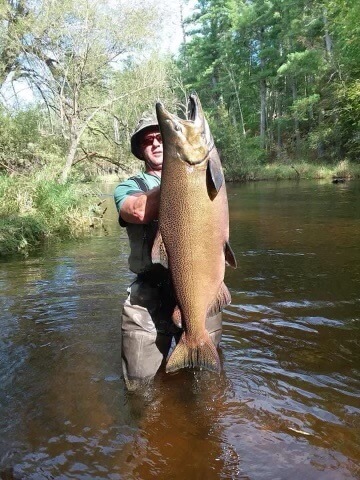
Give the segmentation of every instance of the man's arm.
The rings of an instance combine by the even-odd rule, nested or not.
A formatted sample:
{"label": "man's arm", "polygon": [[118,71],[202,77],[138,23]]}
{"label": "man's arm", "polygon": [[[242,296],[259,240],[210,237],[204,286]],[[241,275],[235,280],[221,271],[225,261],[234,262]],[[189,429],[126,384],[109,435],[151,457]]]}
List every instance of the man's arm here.
{"label": "man's arm", "polygon": [[158,218],[160,198],[160,187],[156,187],[153,189],[144,193],[134,193],[126,198],[120,208],[120,216],[125,222],[139,224],[146,224],[153,220]]}

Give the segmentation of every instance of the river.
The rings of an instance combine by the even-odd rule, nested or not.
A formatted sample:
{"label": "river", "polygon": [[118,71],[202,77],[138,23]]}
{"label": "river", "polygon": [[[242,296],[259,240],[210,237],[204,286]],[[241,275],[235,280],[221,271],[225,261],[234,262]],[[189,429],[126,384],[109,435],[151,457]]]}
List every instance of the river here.
{"label": "river", "polygon": [[231,228],[231,244],[238,261],[238,270],[227,268],[226,281],[232,295],[232,304],[225,309],[221,352],[222,371],[220,375],[207,372],[183,371],[173,374],[158,373],[153,386],[140,394],[127,394],[121,377],[120,328],[121,305],[132,277],[127,268],[128,241],[116,222],[115,208],[109,196],[104,233],[85,240],[54,244],[24,259],[10,258],[0,264],[1,317],[0,358],[0,479],[111,479],[150,479],[335,480],[360,479],[360,182],[337,184],[323,181],[295,182],[264,182],[228,186]]}

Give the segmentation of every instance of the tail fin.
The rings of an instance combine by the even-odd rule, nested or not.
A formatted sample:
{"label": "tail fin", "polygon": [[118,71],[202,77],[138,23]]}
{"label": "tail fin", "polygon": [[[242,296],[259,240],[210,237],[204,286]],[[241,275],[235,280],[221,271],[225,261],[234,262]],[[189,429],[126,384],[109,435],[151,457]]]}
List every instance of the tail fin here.
{"label": "tail fin", "polygon": [[179,342],[170,356],[166,365],[166,371],[167,373],[176,371],[182,368],[189,367],[201,367],[208,370],[218,372],[220,371],[220,361],[217,350],[210,337],[209,333],[205,330],[205,335],[196,346],[189,346],[187,341],[186,332],[183,333]]}

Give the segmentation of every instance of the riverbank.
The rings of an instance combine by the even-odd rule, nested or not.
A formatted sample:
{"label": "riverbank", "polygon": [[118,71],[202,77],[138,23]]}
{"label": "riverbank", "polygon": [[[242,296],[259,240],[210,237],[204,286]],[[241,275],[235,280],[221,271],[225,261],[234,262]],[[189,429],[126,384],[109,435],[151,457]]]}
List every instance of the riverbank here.
{"label": "riverbank", "polygon": [[[92,183],[83,183],[78,180],[61,185],[56,181],[56,175],[52,175],[49,171],[42,171],[30,175],[0,176],[0,258],[12,254],[28,255],[30,251],[49,241],[81,237],[91,234],[94,230],[102,225],[103,206],[99,196],[99,185],[111,183],[115,184],[122,180],[116,175],[111,175],[99,177]],[[228,182],[287,180],[329,179],[329,183],[335,179],[346,180],[360,178],[360,165],[342,161],[335,165],[315,165],[304,162],[284,165],[275,163],[245,168],[240,165],[230,166],[225,163],[225,177]],[[125,173],[122,178],[127,178]]]}
{"label": "riverbank", "polygon": [[329,179],[330,182],[333,179],[343,179],[347,180],[360,178],[360,164],[355,164],[351,163],[346,160],[343,160],[334,165],[322,164],[312,164],[305,162],[295,162],[279,163],[275,162],[264,165],[224,165],[225,177],[227,181],[250,181],[273,180],[294,180]]}
{"label": "riverbank", "polygon": [[[240,162],[236,164],[230,164],[224,161],[224,172],[226,181],[230,182],[285,180],[294,180],[329,179],[330,182],[333,179],[339,178],[347,180],[360,178],[360,164],[353,164],[345,160],[343,160],[333,165],[323,164],[314,165],[304,161],[282,163],[274,162],[263,165],[248,165]],[[121,176],[114,174],[104,175],[97,178],[97,182],[101,184],[115,184],[131,176],[123,172]],[[136,174],[135,169],[131,174]]]}
{"label": "riverbank", "polygon": [[11,177],[4,175],[0,177],[0,258],[6,255],[19,253],[26,256],[33,249],[50,240],[61,240],[67,238],[74,238],[90,234],[97,226],[101,225],[102,212],[100,199],[96,188],[88,184],[72,183],[61,185],[54,179],[47,179],[42,175],[34,174],[29,176],[19,175]]}

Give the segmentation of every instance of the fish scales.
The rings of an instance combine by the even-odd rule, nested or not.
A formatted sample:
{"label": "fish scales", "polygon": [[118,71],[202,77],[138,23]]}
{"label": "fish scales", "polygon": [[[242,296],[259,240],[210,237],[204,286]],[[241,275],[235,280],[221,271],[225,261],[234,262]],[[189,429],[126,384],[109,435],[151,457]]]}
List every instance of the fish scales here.
{"label": "fish scales", "polygon": [[[184,332],[179,343],[167,362],[167,371],[173,371],[187,366],[194,367],[198,366],[213,370],[220,370],[219,357],[205,326],[207,316],[210,310],[219,310],[230,301],[230,295],[223,282],[225,270],[225,252],[229,234],[227,197],[221,164],[197,96],[193,94],[190,98],[190,119],[182,120],[166,111],[161,104],[157,104],[158,121],[163,139],[164,157],[162,173],[159,218],[159,231],[153,247],[153,261],[159,261],[170,269],[175,292]],[[167,251],[167,261],[161,260],[159,251]],[[232,264],[237,264],[234,258]]]}
{"label": "fish scales", "polygon": [[[201,321],[190,321],[186,325],[189,332],[199,332],[203,330],[209,305],[218,292],[224,276],[225,264],[223,244],[225,240],[223,231],[217,227],[226,221],[227,213],[226,202],[224,202],[225,191],[224,187],[214,200],[219,206],[212,204],[205,188],[206,182],[206,169],[194,168],[190,174],[185,164],[172,163],[164,166],[165,169],[161,194],[167,199],[160,211],[159,221],[163,240],[169,256],[169,264],[178,301],[184,318],[201,318]],[[218,257],[221,261],[213,261]]]}

